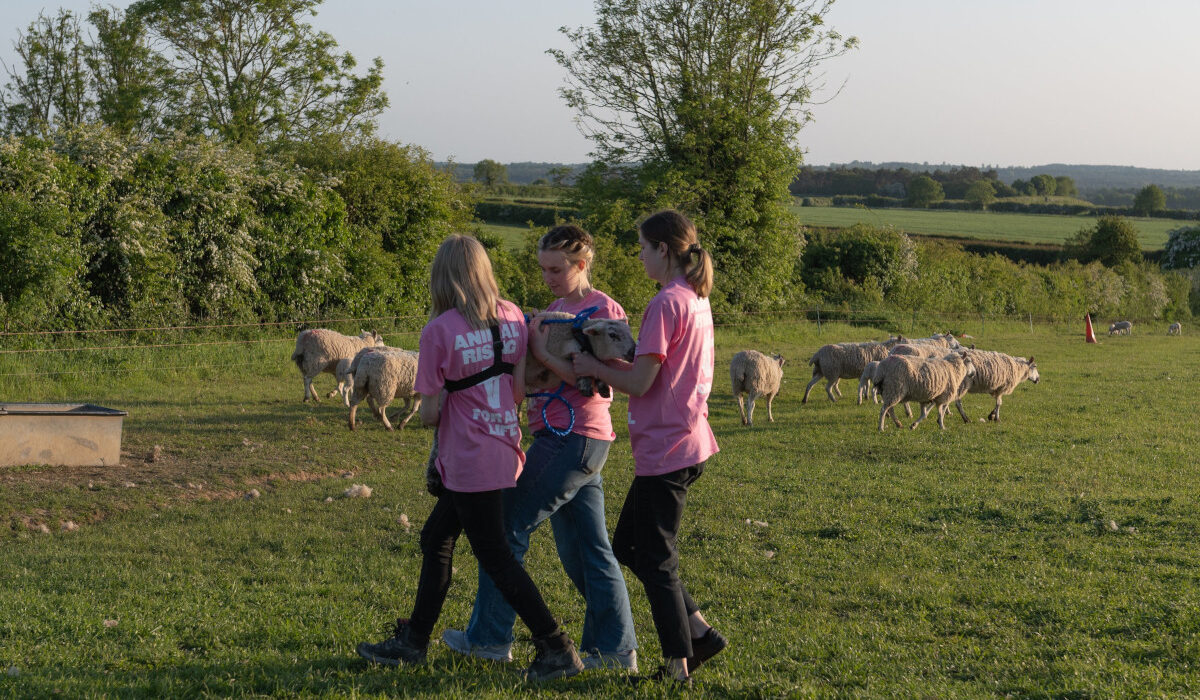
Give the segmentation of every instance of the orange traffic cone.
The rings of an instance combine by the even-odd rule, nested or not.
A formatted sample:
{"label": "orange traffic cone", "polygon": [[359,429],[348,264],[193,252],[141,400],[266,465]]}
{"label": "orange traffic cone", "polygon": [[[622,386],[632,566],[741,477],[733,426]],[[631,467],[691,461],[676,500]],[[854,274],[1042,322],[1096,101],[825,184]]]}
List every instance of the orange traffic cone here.
{"label": "orange traffic cone", "polygon": [[1090,313],[1085,316],[1085,341],[1088,343],[1097,343],[1097,340],[1095,336],[1090,318]]}

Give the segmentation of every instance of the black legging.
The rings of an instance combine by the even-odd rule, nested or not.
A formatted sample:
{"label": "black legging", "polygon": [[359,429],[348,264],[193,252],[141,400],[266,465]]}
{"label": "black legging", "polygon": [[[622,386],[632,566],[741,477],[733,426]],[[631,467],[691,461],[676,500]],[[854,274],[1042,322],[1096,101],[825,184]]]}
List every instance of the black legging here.
{"label": "black legging", "polygon": [[505,536],[501,490],[471,493],[447,491],[439,498],[422,530],[420,541],[423,558],[417,593],[409,623],[415,644],[426,643],[440,615],[451,581],[453,553],[459,534],[464,531],[481,568],[487,573],[509,604],[527,625],[534,638],[546,637],[557,631],[558,625],[532,580],[513,555]]}
{"label": "black legging", "polygon": [[686,658],[692,656],[691,638],[688,617],[699,609],[678,576],[678,555],[676,542],[689,486],[703,473],[703,463],[658,476],[635,476],[621,511],[613,536],[612,547],[618,561],[632,570],[644,586],[664,658]]}

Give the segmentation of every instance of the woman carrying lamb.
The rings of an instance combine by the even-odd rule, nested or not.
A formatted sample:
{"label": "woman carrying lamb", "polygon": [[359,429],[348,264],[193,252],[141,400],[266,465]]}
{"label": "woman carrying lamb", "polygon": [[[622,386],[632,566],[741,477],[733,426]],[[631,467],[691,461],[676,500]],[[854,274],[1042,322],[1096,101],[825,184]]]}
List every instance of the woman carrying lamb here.
{"label": "woman carrying lamb", "polygon": [[[577,378],[569,361],[547,354],[546,340],[548,328],[535,321],[530,334],[530,352],[567,384],[561,394],[574,410],[574,425],[569,433],[560,436],[549,428],[570,425],[568,407],[558,400],[531,399],[528,411],[529,427],[536,437],[527,452],[525,466],[515,488],[505,491],[506,535],[516,558],[523,562],[532,532],[549,519],[560,559],[567,574],[587,602],[580,650],[588,653],[582,659],[585,668],[609,667],[637,671],[636,640],[626,585],[608,539],[601,472],[614,437],[610,413],[611,398],[603,398],[598,391],[585,397],[575,386]],[[589,273],[594,255],[592,236],[576,225],[561,225],[553,228],[539,240],[538,258],[545,283],[558,298],[546,310],[576,314],[597,306],[590,318],[626,319],[622,306],[590,284]],[[461,654],[510,662],[515,614],[484,570],[480,570],[478,591],[467,630],[446,629],[442,636],[447,645]]]}

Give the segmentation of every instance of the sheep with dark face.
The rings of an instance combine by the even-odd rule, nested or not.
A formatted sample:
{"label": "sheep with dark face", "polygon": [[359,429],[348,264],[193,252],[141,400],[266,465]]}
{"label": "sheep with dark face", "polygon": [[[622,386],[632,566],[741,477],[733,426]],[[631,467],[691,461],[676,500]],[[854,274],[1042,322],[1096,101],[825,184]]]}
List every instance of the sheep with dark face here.
{"label": "sheep with dark face", "polygon": [[[627,321],[615,319],[589,319],[582,322],[580,329],[591,346],[591,354],[598,360],[622,359],[631,362],[635,359],[636,342]],[[535,319],[559,321],[543,325],[547,329],[546,350],[549,355],[566,360],[583,349],[574,332],[572,323],[562,322],[576,318],[574,314],[562,312],[542,312]],[[527,356],[526,377],[526,387],[528,391],[554,390],[562,380],[529,352]],[[583,391],[582,380],[590,378],[581,377],[577,385]]]}
{"label": "sheep with dark face", "polygon": [[1128,321],[1117,321],[1110,325],[1108,333],[1111,336],[1115,334],[1120,334],[1131,335],[1132,327],[1132,322]]}
{"label": "sheep with dark face", "polygon": [[1168,327],[1167,334],[1170,335],[1181,335],[1181,331],[1182,327],[1180,322],[1174,322]]}
{"label": "sheep with dark face", "polygon": [[801,401],[806,404],[812,388],[823,377],[827,383],[826,392],[832,402],[842,395],[838,386],[840,379],[844,378],[849,379],[860,378],[867,364],[872,361],[884,359],[892,347],[907,340],[901,336],[882,342],[874,342],[829,344],[821,347],[807,363],[813,365],[813,374]]}
{"label": "sheep with dark face", "polygon": [[[731,359],[730,372],[733,394],[737,400],[743,425],[752,425],[755,400],[761,396],[766,396],[768,403],[768,420],[774,422],[772,408],[773,400],[780,390],[782,379],[782,369],[786,361],[781,355],[768,356],[754,350],[747,350],[738,353]],[[749,402],[748,416],[743,401],[742,393],[748,394]]]}
{"label": "sheep with dark face", "polygon": [[1036,384],[1041,380],[1038,369],[1032,356],[1027,359],[1011,356],[1000,352],[966,349],[959,352],[974,366],[975,372],[961,389],[955,399],[955,404],[964,422],[970,422],[962,406],[962,397],[968,393],[985,393],[994,397],[995,405],[987,419],[998,422],[1003,396],[1010,394],[1021,382],[1028,380]]}
{"label": "sheep with dark face", "polygon": [[[300,332],[297,336],[296,345],[291,358],[302,374],[304,382],[304,400],[318,401],[317,395],[312,386],[313,379],[322,373],[335,373],[340,360],[352,360],[357,352],[363,348],[384,345],[383,338],[376,332],[363,332],[357,337],[349,336],[327,329],[311,329]],[[327,397],[331,398],[339,393],[340,387],[329,393]]]}
{"label": "sheep with dark face", "polygon": [[882,403],[879,421],[879,430],[884,431],[886,417],[890,414],[897,427],[901,426],[893,408],[903,401],[918,401],[922,406],[921,416],[910,426],[913,430],[925,419],[933,405],[938,407],[938,426],[945,430],[944,417],[949,405],[958,395],[959,389],[976,372],[971,363],[958,353],[950,353],[944,357],[924,358],[902,355],[893,355],[880,362],[878,372],[880,376],[879,387]]}

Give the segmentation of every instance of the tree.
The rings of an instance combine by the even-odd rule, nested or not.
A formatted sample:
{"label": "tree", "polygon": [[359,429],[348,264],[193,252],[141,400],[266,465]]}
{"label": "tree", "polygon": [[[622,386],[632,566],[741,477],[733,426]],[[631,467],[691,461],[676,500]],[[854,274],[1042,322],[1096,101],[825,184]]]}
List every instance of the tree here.
{"label": "tree", "polygon": [[969,186],[965,194],[965,200],[977,208],[985,210],[996,198],[996,192],[995,188],[990,180],[977,180]]}
{"label": "tree", "polygon": [[122,134],[144,134],[157,132],[172,88],[171,72],[166,60],[154,51],[141,18],[114,8],[95,8],[87,17],[96,30],[94,41],[87,48],[85,54],[94,90],[97,115],[100,121]]}
{"label": "tree", "polygon": [[1078,190],[1076,185],[1072,178],[1068,176],[1055,176],[1056,185],[1055,190],[1057,195],[1061,196],[1072,197],[1078,195]]}
{"label": "tree", "polygon": [[1164,248],[1164,267],[1171,269],[1184,269],[1200,267],[1200,225],[1190,225],[1171,230],[1168,235],[1168,240]]}
{"label": "tree", "polygon": [[1079,239],[1086,233],[1088,241],[1083,262],[1097,260],[1107,267],[1115,267],[1125,262],[1141,263],[1143,259],[1140,242],[1135,228],[1129,220],[1119,216],[1107,215],[1099,218],[1094,227],[1082,230]]}
{"label": "tree", "polygon": [[925,208],[936,202],[944,200],[945,194],[941,184],[926,175],[918,175],[909,182],[907,189],[907,198],[906,203],[910,206],[921,208]]}
{"label": "tree", "polygon": [[547,171],[547,175],[551,183],[556,187],[565,187],[569,178],[571,178],[573,170],[570,166],[556,166],[551,168]]}
{"label": "tree", "polygon": [[92,105],[89,99],[87,73],[84,62],[85,44],[78,19],[69,10],[60,10],[53,18],[41,14],[15,42],[14,47],[24,72],[5,66],[10,81],[0,93],[0,107],[6,132],[18,134],[44,134],[56,127],[80,125],[88,119]]}
{"label": "tree", "polygon": [[1156,185],[1151,184],[1142,188],[1135,197],[1133,206],[1134,212],[1141,216],[1148,216],[1153,212],[1164,209],[1166,205],[1166,199],[1164,191]]}
{"label": "tree", "polygon": [[1046,174],[1039,174],[1031,178],[1030,183],[1033,187],[1036,194],[1042,196],[1050,196],[1055,194],[1057,185],[1057,181],[1053,176]]}
{"label": "tree", "polygon": [[803,159],[795,137],[811,118],[810,103],[820,84],[819,64],[852,49],[858,42],[823,26],[833,0],[597,0],[595,26],[563,30],[572,48],[549,51],[568,74],[561,96],[576,111],[582,131],[593,142],[595,163],[577,180],[577,203],[594,234],[618,236],[623,247],[629,245],[636,217],[657,207],[672,206],[686,211],[696,223],[721,275],[737,284],[718,285],[713,301],[720,306],[743,308],[783,304],[796,270],[802,240],[798,224],[790,212],[788,187]]}
{"label": "tree", "polygon": [[488,159],[480,160],[474,167],[473,174],[473,179],[477,182],[483,183],[485,186],[490,187],[508,182],[508,176],[507,169],[505,165],[494,160]]}
{"label": "tree", "polygon": [[1011,186],[1019,195],[1032,196],[1038,192],[1032,183],[1024,180],[1018,179],[1013,181]]}
{"label": "tree", "polygon": [[374,130],[374,118],[389,104],[382,90],[382,61],[376,58],[364,76],[353,73],[356,63],[351,53],[338,54],[336,40],[303,21],[323,0],[139,0],[128,9],[129,14],[144,22],[152,38],[170,49],[168,57],[180,89],[170,117],[177,127],[216,135],[228,141],[244,144],[310,139],[327,134],[369,134]]}

